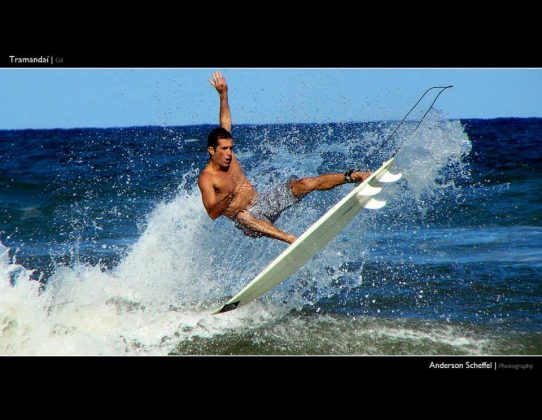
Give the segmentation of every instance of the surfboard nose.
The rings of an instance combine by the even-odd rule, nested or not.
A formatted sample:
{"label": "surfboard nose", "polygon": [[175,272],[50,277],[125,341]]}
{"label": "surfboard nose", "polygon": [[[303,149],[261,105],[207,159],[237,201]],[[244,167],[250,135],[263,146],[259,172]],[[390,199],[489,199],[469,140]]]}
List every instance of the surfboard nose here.
{"label": "surfboard nose", "polygon": [[239,301],[235,302],[226,304],[212,312],[211,314],[213,315],[230,311],[236,309],[240,302]]}

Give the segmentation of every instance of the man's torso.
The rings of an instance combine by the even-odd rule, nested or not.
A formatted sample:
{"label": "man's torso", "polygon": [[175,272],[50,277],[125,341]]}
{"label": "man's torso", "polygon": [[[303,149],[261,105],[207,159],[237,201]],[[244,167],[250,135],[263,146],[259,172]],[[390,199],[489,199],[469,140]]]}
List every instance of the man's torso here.
{"label": "man's torso", "polygon": [[[250,185],[251,189],[248,193],[251,197],[251,202],[256,199],[258,194],[244,173],[235,155],[227,171],[214,171],[210,169],[210,165],[203,169],[202,173],[209,173],[212,177],[213,183],[213,187],[215,191],[217,202],[223,200],[229,193],[234,192],[237,187],[245,183]],[[228,216],[226,211],[224,215]]]}

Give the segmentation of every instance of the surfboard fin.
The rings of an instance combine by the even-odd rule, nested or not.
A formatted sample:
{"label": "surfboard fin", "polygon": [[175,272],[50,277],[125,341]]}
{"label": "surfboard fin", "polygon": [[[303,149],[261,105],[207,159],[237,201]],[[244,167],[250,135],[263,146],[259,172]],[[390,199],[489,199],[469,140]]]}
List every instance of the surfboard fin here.
{"label": "surfboard fin", "polygon": [[379,200],[372,198],[366,202],[363,206],[364,208],[371,209],[379,209],[385,206],[386,205],[386,201],[382,200]]}
{"label": "surfboard fin", "polygon": [[393,174],[393,173],[386,171],[382,176],[378,177],[378,181],[381,182],[386,183],[390,183],[394,182],[398,180],[402,177],[402,173]]}
{"label": "surfboard fin", "polygon": [[[376,180],[373,185],[370,181],[365,187],[362,191],[358,193],[358,196],[373,196],[379,193],[382,189],[383,188],[379,186],[379,184]],[[374,185],[374,184],[376,184],[378,185]]]}

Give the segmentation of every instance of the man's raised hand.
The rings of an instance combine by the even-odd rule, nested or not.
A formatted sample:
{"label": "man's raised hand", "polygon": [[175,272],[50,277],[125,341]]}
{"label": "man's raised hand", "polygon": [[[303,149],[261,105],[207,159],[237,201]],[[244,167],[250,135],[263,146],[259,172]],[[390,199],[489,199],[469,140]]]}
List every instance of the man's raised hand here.
{"label": "man's raised hand", "polygon": [[221,72],[217,71],[213,73],[211,78],[209,79],[209,83],[217,90],[219,94],[223,94],[227,93],[228,89],[228,87],[225,79]]}

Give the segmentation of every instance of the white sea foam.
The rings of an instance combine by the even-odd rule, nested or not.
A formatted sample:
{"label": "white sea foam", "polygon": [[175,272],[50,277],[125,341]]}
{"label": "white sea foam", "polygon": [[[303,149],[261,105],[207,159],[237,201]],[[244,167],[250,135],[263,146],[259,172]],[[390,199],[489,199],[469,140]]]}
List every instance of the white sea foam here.
{"label": "white sea foam", "polygon": [[[5,246],[1,245],[0,272],[0,354],[39,355],[105,355],[128,354],[166,354],[174,349],[178,342],[198,336],[207,338],[234,328],[245,328],[267,322],[270,316],[265,310],[256,315],[244,312],[220,317],[209,315],[212,305],[217,306],[224,292],[225,270],[221,270],[219,261],[212,262],[212,247],[216,233],[202,208],[200,195],[183,193],[171,202],[159,204],[149,217],[147,228],[122,262],[112,270],[106,270],[101,267],[81,264],[71,267],[57,266],[45,289],[40,291],[39,282],[31,280],[32,271],[20,265]],[[229,239],[225,238],[218,243],[224,243]]]}

